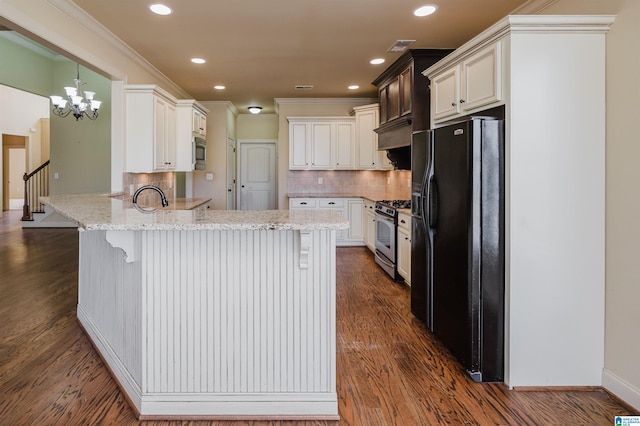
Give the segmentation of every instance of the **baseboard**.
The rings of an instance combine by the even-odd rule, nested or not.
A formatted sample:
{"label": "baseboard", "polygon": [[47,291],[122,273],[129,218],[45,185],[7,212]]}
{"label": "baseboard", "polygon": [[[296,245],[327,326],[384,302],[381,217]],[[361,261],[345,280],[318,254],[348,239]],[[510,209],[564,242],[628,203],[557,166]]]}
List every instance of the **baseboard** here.
{"label": "baseboard", "polygon": [[636,410],[640,410],[640,389],[604,368],[602,376],[602,380],[603,386],[606,390],[614,395]]}

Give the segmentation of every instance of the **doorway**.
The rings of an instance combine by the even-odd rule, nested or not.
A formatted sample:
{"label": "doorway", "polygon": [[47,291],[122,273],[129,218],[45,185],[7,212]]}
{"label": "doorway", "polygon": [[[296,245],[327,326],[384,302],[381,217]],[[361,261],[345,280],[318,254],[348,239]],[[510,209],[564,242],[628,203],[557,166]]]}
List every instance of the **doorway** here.
{"label": "doorway", "polygon": [[15,135],[2,134],[2,144],[3,150],[2,155],[2,175],[3,180],[2,193],[2,210],[22,210],[24,203],[24,185],[23,176],[26,171],[28,159],[27,154],[27,137]]}
{"label": "doorway", "polygon": [[239,208],[242,210],[272,210],[276,208],[276,140],[241,140],[239,144],[238,173],[239,179]]}

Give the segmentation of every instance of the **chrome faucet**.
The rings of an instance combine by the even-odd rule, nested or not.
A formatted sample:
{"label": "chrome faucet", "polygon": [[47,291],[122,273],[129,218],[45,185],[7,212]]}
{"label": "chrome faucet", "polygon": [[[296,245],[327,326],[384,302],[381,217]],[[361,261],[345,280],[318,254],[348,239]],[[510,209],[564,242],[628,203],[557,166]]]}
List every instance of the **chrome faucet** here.
{"label": "chrome faucet", "polygon": [[164,193],[159,187],[152,185],[145,185],[136,190],[133,196],[133,200],[132,200],[135,205],[137,205],[137,199],[139,194],[144,190],[148,189],[152,189],[156,191],[160,194],[161,198],[161,202],[163,207],[167,207],[169,204],[166,197]]}

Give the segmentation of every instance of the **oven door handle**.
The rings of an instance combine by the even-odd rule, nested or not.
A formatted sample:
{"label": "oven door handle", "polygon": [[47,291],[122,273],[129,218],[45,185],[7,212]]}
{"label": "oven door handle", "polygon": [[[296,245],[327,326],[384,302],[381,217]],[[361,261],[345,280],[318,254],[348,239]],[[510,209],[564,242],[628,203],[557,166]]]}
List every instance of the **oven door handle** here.
{"label": "oven door handle", "polygon": [[394,222],[393,218],[391,218],[382,214],[378,213],[375,216],[377,220],[383,220],[389,222],[394,223]]}

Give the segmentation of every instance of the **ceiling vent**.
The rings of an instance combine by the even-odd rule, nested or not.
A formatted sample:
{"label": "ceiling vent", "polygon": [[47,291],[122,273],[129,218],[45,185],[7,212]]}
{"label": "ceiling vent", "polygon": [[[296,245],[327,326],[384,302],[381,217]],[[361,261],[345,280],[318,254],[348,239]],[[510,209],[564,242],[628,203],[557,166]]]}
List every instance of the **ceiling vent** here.
{"label": "ceiling vent", "polygon": [[295,90],[312,90],[314,86],[312,85],[296,85],[295,88]]}
{"label": "ceiling vent", "polygon": [[408,46],[415,42],[415,40],[398,40],[393,43],[393,44],[388,50],[388,51],[395,52],[401,52],[407,49]]}

